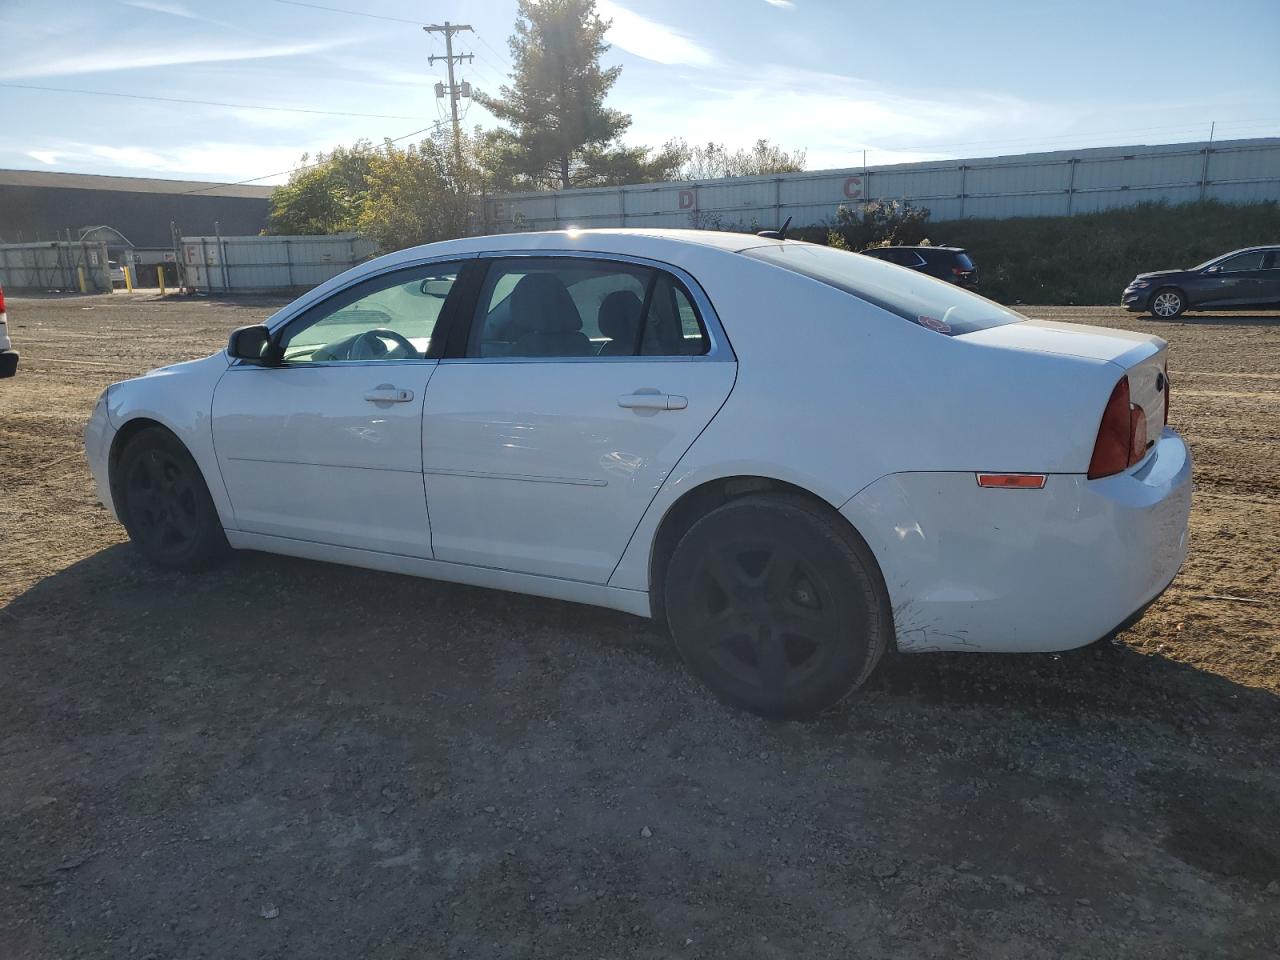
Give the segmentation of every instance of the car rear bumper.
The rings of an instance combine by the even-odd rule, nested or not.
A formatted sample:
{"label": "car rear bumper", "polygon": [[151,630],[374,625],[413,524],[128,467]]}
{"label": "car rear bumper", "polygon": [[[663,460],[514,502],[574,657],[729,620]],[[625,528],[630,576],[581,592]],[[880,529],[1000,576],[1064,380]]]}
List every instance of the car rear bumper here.
{"label": "car rear bumper", "polygon": [[2,350],[0,353],[0,379],[9,378],[15,376],[19,361],[19,355],[16,351],[10,350]]}
{"label": "car rear bumper", "polygon": [[973,473],[918,473],[890,475],[867,487],[841,509],[863,535],[881,564],[892,606],[899,648],[905,651],[1047,652],[1078,648],[1114,632],[1159,595],[1173,579],[1184,560],[1191,495],[1191,459],[1187,447],[1176,433],[1166,428],[1141,466],[1113,477],[1090,481],[1082,475],[1051,475],[1041,491],[979,488]]}

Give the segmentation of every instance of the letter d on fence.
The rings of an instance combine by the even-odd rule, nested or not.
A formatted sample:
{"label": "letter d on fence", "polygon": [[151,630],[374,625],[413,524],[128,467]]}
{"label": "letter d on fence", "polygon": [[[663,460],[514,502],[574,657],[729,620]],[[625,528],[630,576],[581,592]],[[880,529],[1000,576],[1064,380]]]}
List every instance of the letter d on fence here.
{"label": "letter d on fence", "polygon": [[680,190],[678,200],[680,209],[693,209],[695,199],[693,190]]}

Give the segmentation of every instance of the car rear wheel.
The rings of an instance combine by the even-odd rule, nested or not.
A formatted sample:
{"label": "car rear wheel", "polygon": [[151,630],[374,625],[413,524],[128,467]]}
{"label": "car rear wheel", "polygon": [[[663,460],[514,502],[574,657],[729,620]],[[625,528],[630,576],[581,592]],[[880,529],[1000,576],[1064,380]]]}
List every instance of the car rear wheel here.
{"label": "car rear wheel", "polygon": [[695,523],[676,546],[665,577],[665,608],[676,646],[692,670],[723,700],[768,717],[789,718],[813,714],[836,703],[866,680],[890,643],[892,624],[887,596],[877,564],[862,539],[825,508],[795,495],[755,495],[727,502]]}
{"label": "car rear wheel", "polygon": [[1173,319],[1182,315],[1186,308],[1185,296],[1179,290],[1172,288],[1162,288],[1152,295],[1149,306],[1150,314],[1160,319]]}
{"label": "car rear wheel", "polygon": [[122,520],[133,544],[146,559],[161,567],[184,570],[196,570],[212,565],[228,553],[229,547],[218,515],[198,466],[184,446],[172,434],[161,428],[147,428],[129,441],[116,466],[115,486]]}

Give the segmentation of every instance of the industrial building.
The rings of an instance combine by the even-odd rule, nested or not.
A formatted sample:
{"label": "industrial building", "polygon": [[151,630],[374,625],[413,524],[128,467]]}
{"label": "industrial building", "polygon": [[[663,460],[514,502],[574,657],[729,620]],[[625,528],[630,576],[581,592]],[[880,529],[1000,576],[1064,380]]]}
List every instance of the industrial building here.
{"label": "industrial building", "polygon": [[256,235],[266,227],[271,186],[221,184],[208,182],[0,169],[0,243],[29,243],[39,241],[106,241],[112,259],[133,263],[140,282],[153,282],[154,265],[173,259],[175,246],[171,223],[179,235]]}

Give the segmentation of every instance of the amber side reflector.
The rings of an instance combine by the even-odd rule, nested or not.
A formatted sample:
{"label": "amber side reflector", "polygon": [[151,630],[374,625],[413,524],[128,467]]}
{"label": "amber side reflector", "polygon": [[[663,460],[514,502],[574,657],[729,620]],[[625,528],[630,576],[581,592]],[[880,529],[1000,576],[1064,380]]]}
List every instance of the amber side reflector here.
{"label": "amber side reflector", "polygon": [[978,473],[976,478],[980,487],[1012,489],[1041,489],[1046,485],[1047,476],[1042,474],[990,474]]}

